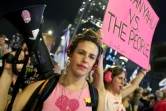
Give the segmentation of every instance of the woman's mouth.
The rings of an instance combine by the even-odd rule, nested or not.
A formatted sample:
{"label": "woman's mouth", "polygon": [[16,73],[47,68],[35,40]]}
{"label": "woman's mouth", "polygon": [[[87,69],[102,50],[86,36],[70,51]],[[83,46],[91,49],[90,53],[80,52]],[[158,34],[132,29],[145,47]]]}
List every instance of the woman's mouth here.
{"label": "woman's mouth", "polygon": [[121,91],[122,89],[123,91],[123,87],[121,86],[119,86]]}
{"label": "woman's mouth", "polygon": [[82,65],[78,65],[79,68],[83,70],[87,69],[86,68],[86,67]]}

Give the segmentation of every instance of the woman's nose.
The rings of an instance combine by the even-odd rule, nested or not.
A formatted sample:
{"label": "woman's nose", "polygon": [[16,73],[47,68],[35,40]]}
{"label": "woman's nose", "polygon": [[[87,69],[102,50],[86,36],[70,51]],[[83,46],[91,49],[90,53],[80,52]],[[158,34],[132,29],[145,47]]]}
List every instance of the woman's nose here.
{"label": "woman's nose", "polygon": [[123,86],[124,84],[125,86],[126,81],[124,78],[122,81]]}
{"label": "woman's nose", "polygon": [[84,55],[83,60],[83,62],[88,62],[88,58],[89,59],[87,55]]}

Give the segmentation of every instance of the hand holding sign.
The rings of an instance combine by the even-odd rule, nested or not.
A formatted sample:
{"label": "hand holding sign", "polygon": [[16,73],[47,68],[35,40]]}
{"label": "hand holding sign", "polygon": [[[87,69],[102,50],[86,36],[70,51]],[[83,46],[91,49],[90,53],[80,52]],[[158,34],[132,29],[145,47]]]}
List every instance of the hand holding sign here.
{"label": "hand holding sign", "polygon": [[101,39],[103,39],[104,36],[103,31],[104,30],[100,29],[96,32],[98,38]]}

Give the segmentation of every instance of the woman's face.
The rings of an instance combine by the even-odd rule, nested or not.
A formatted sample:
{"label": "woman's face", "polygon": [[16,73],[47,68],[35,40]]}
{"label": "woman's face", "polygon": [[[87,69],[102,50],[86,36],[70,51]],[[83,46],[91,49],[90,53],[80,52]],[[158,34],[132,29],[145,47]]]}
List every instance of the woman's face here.
{"label": "woman's face", "polygon": [[111,85],[112,85],[115,91],[120,92],[122,89],[126,81],[126,77],[125,74],[126,76],[125,72],[122,72],[122,73],[114,77],[113,77]]}
{"label": "woman's face", "polygon": [[142,96],[143,90],[140,90],[139,95],[138,93],[138,98],[141,98]]}
{"label": "woman's face", "polygon": [[129,94],[128,97],[131,99],[133,96],[133,92]]}
{"label": "woman's face", "polygon": [[78,44],[75,50],[70,58],[70,64],[69,66],[71,70],[75,77],[76,76],[86,76],[91,70],[96,60],[98,54],[98,50],[97,46],[93,43],[89,41],[83,41],[79,43]]}
{"label": "woman's face", "polygon": [[1,37],[0,38],[0,45],[4,44],[5,43],[5,39]]}

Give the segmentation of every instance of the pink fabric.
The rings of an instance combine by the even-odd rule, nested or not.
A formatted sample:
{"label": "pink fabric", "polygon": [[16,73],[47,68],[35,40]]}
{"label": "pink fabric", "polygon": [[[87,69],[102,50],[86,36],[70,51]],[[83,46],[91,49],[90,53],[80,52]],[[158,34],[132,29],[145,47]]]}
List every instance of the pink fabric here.
{"label": "pink fabric", "polygon": [[[92,107],[86,106],[85,98],[89,98],[90,96],[89,88],[88,86],[84,89],[83,89],[82,93],[81,92],[81,90],[77,91],[71,91],[65,88],[60,84],[58,83],[56,87],[51,94],[46,100],[46,101],[44,102],[43,109],[42,111],[92,111]],[[80,93],[82,94],[81,95],[80,94]],[[80,96],[80,97],[81,98],[78,97]],[[79,98],[79,100],[77,99]]]}

